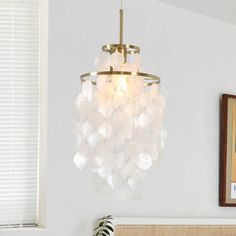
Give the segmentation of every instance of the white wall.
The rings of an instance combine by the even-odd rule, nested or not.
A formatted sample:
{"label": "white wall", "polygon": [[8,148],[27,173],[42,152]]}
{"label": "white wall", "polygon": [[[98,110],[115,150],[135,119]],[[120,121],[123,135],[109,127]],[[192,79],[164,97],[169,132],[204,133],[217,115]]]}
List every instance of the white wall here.
{"label": "white wall", "polygon": [[75,148],[73,106],[75,98],[80,89],[79,77],[80,73],[92,70],[94,59],[102,44],[116,42],[118,37],[118,1],[104,0],[49,0],[49,116],[48,171],[47,216],[48,225],[46,231],[34,232],[0,232],[0,235],[77,236],[89,236],[93,222],[96,218],[109,214],[126,217],[236,217],[236,212],[234,208],[218,208],[218,172],[219,150],[219,95],[224,92],[236,94],[236,27],[232,25],[166,5],[154,0],[135,0],[125,1],[125,42],[140,45],[143,51],[142,55],[146,70],[161,76],[163,85],[167,88],[167,108],[166,125],[169,135],[159,169],[148,178],[143,200],[137,201],[120,202],[112,197],[108,198],[97,196],[92,182],[92,172],[88,168],[81,172],[75,168],[72,160]]}

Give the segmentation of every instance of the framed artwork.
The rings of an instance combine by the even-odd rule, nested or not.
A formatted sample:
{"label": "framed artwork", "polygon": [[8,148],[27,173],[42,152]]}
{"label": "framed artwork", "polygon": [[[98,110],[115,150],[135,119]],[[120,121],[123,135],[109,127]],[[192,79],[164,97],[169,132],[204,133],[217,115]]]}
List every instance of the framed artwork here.
{"label": "framed artwork", "polygon": [[219,198],[220,206],[236,206],[236,96],[232,95],[224,94],[223,93],[221,101],[221,113],[220,136],[220,187]]}

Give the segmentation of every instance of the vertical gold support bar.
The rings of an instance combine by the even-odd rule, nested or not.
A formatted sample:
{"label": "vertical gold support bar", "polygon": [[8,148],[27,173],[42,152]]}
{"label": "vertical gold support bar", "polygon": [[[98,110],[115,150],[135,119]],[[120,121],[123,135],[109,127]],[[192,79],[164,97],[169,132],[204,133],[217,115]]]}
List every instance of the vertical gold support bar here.
{"label": "vertical gold support bar", "polygon": [[120,9],[120,40],[119,41],[122,48],[123,46],[123,9]]}
{"label": "vertical gold support bar", "polygon": [[123,46],[123,25],[124,19],[123,21],[124,17],[124,13],[122,7],[120,10],[120,33],[119,38],[120,50],[119,50],[123,55],[124,59],[124,63],[126,63],[127,59],[127,54],[125,48]]}

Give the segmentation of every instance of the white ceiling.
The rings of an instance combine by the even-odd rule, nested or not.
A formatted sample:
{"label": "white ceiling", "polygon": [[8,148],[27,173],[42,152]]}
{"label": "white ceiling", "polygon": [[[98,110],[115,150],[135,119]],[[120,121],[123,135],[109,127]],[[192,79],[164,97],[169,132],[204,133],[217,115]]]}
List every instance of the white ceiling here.
{"label": "white ceiling", "polygon": [[188,10],[208,16],[214,18],[232,23],[236,25],[236,0],[158,0],[158,1],[170,4]]}

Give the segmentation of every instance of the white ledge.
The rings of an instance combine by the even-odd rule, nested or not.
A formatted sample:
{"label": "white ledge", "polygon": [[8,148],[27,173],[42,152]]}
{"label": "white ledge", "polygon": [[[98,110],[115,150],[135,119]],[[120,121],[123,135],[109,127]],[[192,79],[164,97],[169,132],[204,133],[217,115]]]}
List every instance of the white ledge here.
{"label": "white ledge", "polygon": [[119,225],[236,225],[236,219],[234,218],[126,218],[114,217],[113,222],[114,226]]}
{"label": "white ledge", "polygon": [[12,227],[8,227],[10,228],[4,227],[1,228],[0,226],[0,232],[5,231],[37,231],[35,232],[40,231],[44,231],[47,229],[44,227],[17,227],[19,228],[15,227],[16,228]]}

